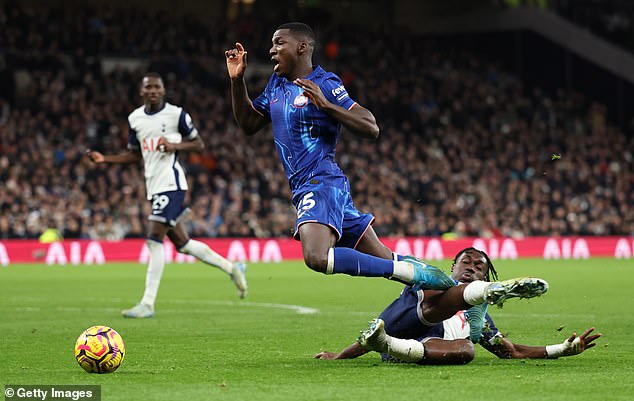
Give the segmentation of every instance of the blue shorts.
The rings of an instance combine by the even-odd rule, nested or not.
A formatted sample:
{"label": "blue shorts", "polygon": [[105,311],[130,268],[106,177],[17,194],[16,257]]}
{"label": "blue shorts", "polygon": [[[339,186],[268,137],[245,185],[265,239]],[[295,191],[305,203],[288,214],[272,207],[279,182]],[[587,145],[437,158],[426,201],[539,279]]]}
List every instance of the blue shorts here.
{"label": "blue shorts", "polygon": [[316,222],[328,226],[336,233],[337,239],[336,246],[354,249],[374,220],[374,215],[359,212],[354,206],[346,180],[341,186],[320,183],[316,184],[306,185],[293,196],[293,203],[297,210],[297,219],[294,234],[295,239],[300,240],[299,228],[303,223]]}
{"label": "blue shorts", "polygon": [[152,210],[151,214],[148,218],[148,220],[162,223],[174,227],[180,218],[184,215],[189,212],[189,208],[184,206],[184,202],[186,191],[170,191],[152,195],[152,201],[151,199]]}
{"label": "blue shorts", "polygon": [[389,305],[379,316],[385,323],[385,327],[387,334],[399,338],[422,340],[428,337],[438,337],[443,338],[442,325],[430,324],[426,322],[422,315],[422,310],[419,305],[424,300],[424,294],[422,290],[415,291],[411,286],[405,286],[400,296]]}

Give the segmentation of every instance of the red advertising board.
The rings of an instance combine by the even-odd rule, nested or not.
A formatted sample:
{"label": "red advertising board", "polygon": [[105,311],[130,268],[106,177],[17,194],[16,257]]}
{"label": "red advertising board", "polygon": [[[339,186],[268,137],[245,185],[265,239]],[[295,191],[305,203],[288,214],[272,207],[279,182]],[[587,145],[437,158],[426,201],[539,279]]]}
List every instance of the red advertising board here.
{"label": "red advertising board", "polygon": [[[634,237],[533,237],[520,239],[504,238],[485,239],[481,238],[463,238],[455,240],[445,240],[427,237],[409,237],[405,238],[382,238],[383,243],[401,255],[413,255],[426,260],[450,259],[461,249],[472,246],[485,251],[494,259],[542,258],[547,259],[584,259],[592,257],[634,258]],[[83,240],[68,240],[46,244],[33,240],[10,240],[0,241],[0,267],[18,263],[73,264],[101,264],[109,262],[133,262],[146,263],[148,259],[148,252],[143,239],[132,239],[114,242]],[[276,262],[288,260],[302,260],[301,243],[291,239],[282,239],[224,238],[222,239],[200,239],[209,245],[217,252],[231,260],[244,260],[252,262]],[[166,241],[164,245],[167,262],[186,263],[195,262],[193,257],[178,253],[170,242]]]}

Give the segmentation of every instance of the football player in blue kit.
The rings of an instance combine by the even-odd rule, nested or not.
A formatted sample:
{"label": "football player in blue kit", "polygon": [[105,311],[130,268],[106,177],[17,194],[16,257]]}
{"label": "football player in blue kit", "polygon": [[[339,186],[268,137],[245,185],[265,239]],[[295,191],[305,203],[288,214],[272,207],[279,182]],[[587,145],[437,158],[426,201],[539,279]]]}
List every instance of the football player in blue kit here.
{"label": "football player in blue kit", "polygon": [[348,179],[335,161],[335,150],[342,126],[354,134],[369,138],[378,138],[379,130],[374,115],[351,98],[339,77],[311,63],[316,37],[311,28],[303,23],[291,22],[279,26],[273,35],[269,55],[274,64],[273,72],[264,91],[254,100],[250,100],[244,78],[247,62],[247,52],[241,43],[236,43],[235,47],[225,52],[228,73],[231,83],[233,113],[239,127],[248,135],[255,134],[271,122],[276,148],[293,193],[292,200],[297,212],[294,237],[301,241],[305,264],[311,269],[326,274],[342,273],[354,276],[382,277],[429,288],[445,288],[447,284],[444,273],[438,269],[412,258],[401,258],[381,243],[372,227],[374,216],[358,211],[352,201]]}
{"label": "football player in blue kit", "polygon": [[[471,296],[460,292],[467,292],[468,283],[489,282],[491,277],[496,280],[497,274],[490,259],[484,252],[473,248],[466,248],[457,253],[452,266],[452,278],[459,284],[446,291],[430,290],[417,290],[409,286],[405,287],[398,298],[394,301],[375,319],[370,322],[368,329],[362,331],[357,342],[337,353],[323,351],[314,356],[318,359],[353,359],[372,351],[380,352],[384,361],[407,362],[421,364],[462,364],[470,362],[474,357],[473,335],[469,322],[465,318],[465,310],[473,305],[464,301]],[[574,333],[562,343],[548,346],[530,346],[513,343],[498,330],[490,316],[486,313],[486,324],[480,327],[480,335],[476,342],[500,358],[553,358],[576,355],[596,345],[595,341],[602,334],[592,334],[595,328],[590,328],[579,336]],[[485,304],[490,303],[502,305],[505,300],[513,297],[528,298],[526,293],[509,291],[503,295],[495,294],[497,283],[492,282],[488,291],[491,298],[485,299]]]}
{"label": "football player in blue kit", "polygon": [[[416,258],[394,254],[381,243],[372,227],[374,216],[358,211],[353,204],[348,179],[335,161],[335,150],[342,126],[354,134],[375,139],[380,133],[373,113],[351,99],[339,77],[311,63],[316,37],[310,27],[302,23],[294,22],[280,25],[273,34],[269,55],[274,65],[272,74],[263,92],[252,101],[249,97],[244,77],[247,65],[247,53],[241,42],[225,52],[227,69],[231,84],[232,106],[235,119],[239,127],[248,135],[252,135],[271,123],[273,132],[273,138],[293,195],[292,201],[297,211],[294,237],[301,241],[305,264],[311,269],[326,274],[347,274],[352,276],[383,277],[411,285],[416,288],[445,290],[462,294],[462,290],[451,289],[457,284],[441,270]],[[465,318],[472,324],[472,340],[477,341],[484,325],[488,291],[490,283],[477,280],[466,286],[464,301],[473,306],[466,311]],[[547,290],[547,283],[541,279],[528,278],[517,281],[498,283],[496,289],[498,295],[521,291],[530,296],[537,296]]]}

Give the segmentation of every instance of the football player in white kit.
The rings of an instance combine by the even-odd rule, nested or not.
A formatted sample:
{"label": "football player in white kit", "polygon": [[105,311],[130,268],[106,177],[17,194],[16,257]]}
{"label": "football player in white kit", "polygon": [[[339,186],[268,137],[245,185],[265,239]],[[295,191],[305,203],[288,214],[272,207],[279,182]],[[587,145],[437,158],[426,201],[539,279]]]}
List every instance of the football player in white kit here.
{"label": "football player in white kit", "polygon": [[207,264],[219,268],[230,276],[237,288],[241,299],[247,295],[246,266],[241,262],[233,263],[216,253],[202,242],[190,238],[180,220],[190,210],[184,206],[185,195],[188,188],[185,174],[178,157],[180,151],[200,151],[205,147],[188,113],[182,108],[164,101],[165,89],[161,76],[156,73],[146,73],[142,80],[140,90],[144,105],[136,109],[128,116],[129,130],[128,147],[126,151],[115,155],[105,155],[92,149],[87,152],[87,156],[95,163],[134,163],[143,159],[147,195],[147,199],[151,201],[152,211],[149,217],[148,233],[146,241],[150,255],[143,298],[136,306],[122,311],[123,316],[134,318],[146,318],[154,316],[154,306],[164,266],[163,238],[167,235],[178,251],[195,257]]}
{"label": "football player in white kit", "polygon": [[596,345],[595,341],[602,334],[592,334],[595,328],[590,328],[579,336],[574,333],[560,344],[544,346],[531,346],[516,344],[507,339],[496,327],[485,308],[485,323],[481,328],[480,336],[475,340],[464,310],[477,303],[483,305],[492,304],[501,305],[507,298],[529,298],[544,291],[535,286],[538,282],[528,279],[516,279],[490,283],[490,276],[497,280],[497,274],[488,256],[482,251],[472,248],[466,248],[457,253],[452,266],[452,278],[459,284],[445,291],[416,289],[410,285],[406,286],[398,298],[383,311],[378,318],[370,321],[369,328],[361,332],[358,341],[338,353],[323,351],[314,356],[318,359],[352,359],[371,351],[379,352],[384,361],[417,363],[421,365],[430,364],[466,364],[474,358],[474,342],[478,343],[487,350],[500,358],[553,358],[576,355]]}

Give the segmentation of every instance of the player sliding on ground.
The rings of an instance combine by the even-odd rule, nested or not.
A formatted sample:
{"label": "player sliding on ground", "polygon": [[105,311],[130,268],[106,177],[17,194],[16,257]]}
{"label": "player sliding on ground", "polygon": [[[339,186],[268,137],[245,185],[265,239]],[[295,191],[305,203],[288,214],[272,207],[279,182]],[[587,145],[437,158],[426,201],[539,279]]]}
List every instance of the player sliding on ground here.
{"label": "player sliding on ground", "polygon": [[134,163],[144,159],[147,199],[151,201],[152,211],[149,217],[148,233],[146,243],[150,254],[144,296],[135,307],[121,311],[124,317],[137,318],[146,318],[154,316],[154,305],[165,264],[163,246],[163,239],[167,235],[178,251],[193,256],[207,264],[219,268],[229,276],[237,288],[240,297],[244,298],[247,294],[246,267],[243,262],[232,263],[215,252],[202,242],[189,238],[180,219],[190,210],[184,206],[185,195],[188,189],[186,177],[178,158],[178,153],[182,151],[200,151],[205,147],[189,115],[180,107],[165,102],[165,88],[161,76],[155,73],[148,73],[142,79],[140,92],[145,104],[133,111],[128,117],[129,128],[128,151],[115,155],[105,155],[96,151],[88,151],[87,155],[94,163]]}
{"label": "player sliding on ground", "polygon": [[[357,342],[337,353],[325,351],[314,356],[319,359],[352,359],[373,351],[381,353],[383,360],[424,364],[462,364],[470,362],[474,357],[474,343],[478,343],[486,349],[501,358],[554,358],[578,354],[595,345],[594,341],[599,338],[601,334],[592,334],[594,328],[589,329],[579,336],[574,333],[562,343],[548,346],[527,346],[513,343],[500,333],[486,311],[488,304],[501,305],[509,298],[529,298],[541,295],[549,289],[547,283],[541,279],[525,278],[489,283],[490,278],[497,279],[497,274],[487,254],[474,248],[467,248],[457,253],[452,266],[452,279],[459,284],[444,291],[417,289],[407,285],[398,298],[383,311],[378,318],[371,321],[367,330],[362,331]],[[470,322],[465,315],[476,310],[480,312],[478,319],[473,316]]]}

